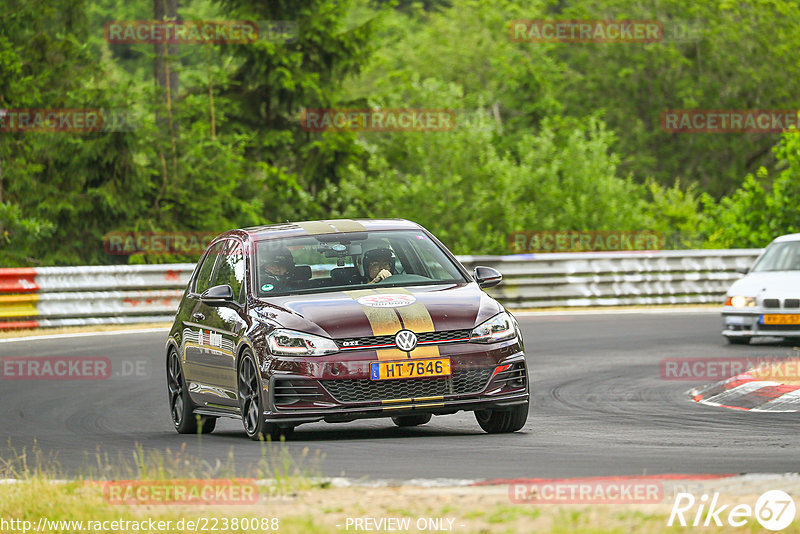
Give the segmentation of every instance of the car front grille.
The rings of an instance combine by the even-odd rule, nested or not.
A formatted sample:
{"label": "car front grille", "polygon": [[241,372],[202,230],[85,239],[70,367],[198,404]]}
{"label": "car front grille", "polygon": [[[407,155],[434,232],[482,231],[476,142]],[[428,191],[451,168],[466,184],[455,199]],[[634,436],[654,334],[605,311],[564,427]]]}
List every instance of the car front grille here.
{"label": "car front grille", "polygon": [[484,389],[495,368],[470,369],[455,371],[451,377],[389,380],[379,380],[359,379],[324,380],[320,382],[338,402],[357,402],[387,400],[392,399],[440,396],[454,394],[478,393]]}
{"label": "car front grille", "polygon": [[790,298],[784,299],[782,303],[780,299],[774,298],[765,298],[762,302],[764,308],[768,308],[772,309],[777,308],[800,308],[800,299]]}
{"label": "car front grille", "polygon": [[796,324],[758,324],[758,330],[763,332],[778,331],[800,331],[800,325]]}
{"label": "car front grille", "polygon": [[[395,335],[382,335],[380,336],[371,336],[335,339],[335,341],[340,348],[345,349],[356,349],[375,346],[388,347],[395,347]],[[458,341],[468,341],[472,331],[468,329],[456,330],[429,332],[416,333],[418,343],[438,343]]]}

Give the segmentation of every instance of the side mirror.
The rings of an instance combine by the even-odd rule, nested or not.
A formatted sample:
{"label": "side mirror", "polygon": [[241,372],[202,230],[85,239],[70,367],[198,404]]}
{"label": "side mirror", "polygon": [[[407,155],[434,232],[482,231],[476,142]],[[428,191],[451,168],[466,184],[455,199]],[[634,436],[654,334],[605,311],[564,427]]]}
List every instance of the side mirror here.
{"label": "side mirror", "polygon": [[494,268],[482,266],[478,266],[474,268],[473,276],[480,287],[483,288],[493,287],[499,284],[502,280],[502,274]]}
{"label": "side mirror", "polygon": [[736,269],[736,272],[740,273],[745,275],[749,273],[750,269],[749,267],[740,267]]}
{"label": "side mirror", "polygon": [[232,287],[226,284],[222,285],[214,286],[208,289],[201,294],[200,299],[203,303],[214,307],[231,305],[234,304]]}

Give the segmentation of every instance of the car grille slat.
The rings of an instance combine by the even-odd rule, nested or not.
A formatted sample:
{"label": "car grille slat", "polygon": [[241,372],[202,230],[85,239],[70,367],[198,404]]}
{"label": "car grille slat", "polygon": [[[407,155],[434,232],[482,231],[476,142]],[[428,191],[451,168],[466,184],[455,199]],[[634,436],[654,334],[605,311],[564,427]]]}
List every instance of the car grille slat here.
{"label": "car grille slat", "polygon": [[[382,335],[380,336],[372,336],[345,338],[336,339],[334,340],[341,349],[352,349],[380,345],[395,346],[395,335]],[[450,342],[459,340],[466,341],[469,339],[471,332],[468,328],[461,330],[454,330],[416,333],[418,343],[433,343]]]}
{"label": "car grille slat", "polygon": [[306,380],[293,380],[279,379],[274,382],[273,389],[274,401],[276,405],[289,405],[294,404],[301,400],[307,400],[322,399],[323,395],[318,386]]}
{"label": "car grille slat", "polygon": [[481,368],[456,371],[451,377],[443,378],[427,378],[373,381],[368,379],[354,380],[350,379],[332,380],[322,380],[321,383],[338,402],[359,402],[395,399],[440,396],[452,394],[459,394],[476,393],[482,391],[491,377],[494,368]]}
{"label": "car grille slat", "polygon": [[780,300],[775,298],[767,298],[763,300],[763,306],[766,308],[779,308],[780,306]]}
{"label": "car grille slat", "polygon": [[796,324],[758,324],[758,330],[763,332],[776,331],[800,331],[800,325]]}
{"label": "car grille slat", "polygon": [[524,385],[527,379],[527,374],[523,363],[514,363],[509,369],[499,372],[495,375],[495,381],[503,383],[507,385]]}

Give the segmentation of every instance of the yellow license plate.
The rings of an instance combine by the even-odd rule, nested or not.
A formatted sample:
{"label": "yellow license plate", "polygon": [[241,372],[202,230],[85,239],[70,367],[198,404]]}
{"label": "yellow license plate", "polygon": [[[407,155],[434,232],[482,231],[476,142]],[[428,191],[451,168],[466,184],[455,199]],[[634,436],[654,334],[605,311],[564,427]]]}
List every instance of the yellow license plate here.
{"label": "yellow license plate", "polygon": [[443,359],[410,360],[395,362],[375,362],[371,363],[371,380],[377,380],[428,377],[443,376],[447,376],[451,375],[450,358],[441,358]]}
{"label": "yellow license plate", "polygon": [[800,314],[763,314],[762,324],[773,325],[777,325],[800,324]]}

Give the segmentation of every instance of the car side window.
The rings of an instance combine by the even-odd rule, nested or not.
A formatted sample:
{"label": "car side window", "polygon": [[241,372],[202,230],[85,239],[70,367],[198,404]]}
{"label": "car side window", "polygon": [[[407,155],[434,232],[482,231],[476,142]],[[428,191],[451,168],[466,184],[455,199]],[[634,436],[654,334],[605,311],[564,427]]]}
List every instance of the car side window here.
{"label": "car side window", "polygon": [[239,303],[243,303],[243,293],[242,288],[244,284],[245,272],[245,262],[241,244],[234,240],[228,240],[225,248],[221,254],[213,277],[212,286],[223,285],[227,284],[232,288],[234,297]]}
{"label": "car side window", "polygon": [[211,278],[214,268],[215,263],[226,243],[225,241],[221,241],[212,246],[208,253],[203,260],[203,262],[199,269],[194,290],[195,293],[201,294],[211,286]]}

